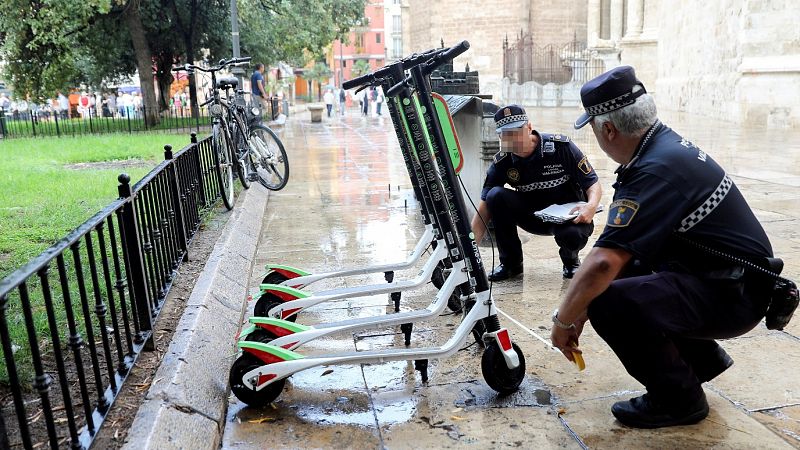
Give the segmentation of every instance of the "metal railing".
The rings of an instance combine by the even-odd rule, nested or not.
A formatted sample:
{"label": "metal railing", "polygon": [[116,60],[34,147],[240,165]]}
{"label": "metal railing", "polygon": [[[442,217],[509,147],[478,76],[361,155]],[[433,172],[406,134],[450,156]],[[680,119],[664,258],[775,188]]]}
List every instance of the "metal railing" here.
{"label": "metal railing", "polygon": [[[73,111],[48,111],[44,110],[32,111],[6,110],[0,107],[0,139],[27,137],[57,137],[78,136],[92,134],[154,132],[194,131],[199,133],[202,128],[209,126],[211,122],[207,108],[199,108],[199,115],[192,117],[190,108],[173,108],[159,113],[159,124],[149,125],[145,119],[147,111],[142,107],[119,110],[112,113],[107,110],[99,111],[92,107],[83,114]],[[277,98],[268,101],[266,111],[262,111],[263,117],[273,121],[277,116],[279,107]]]}
{"label": "metal railing", "polygon": [[504,77],[509,78],[512,83],[522,84],[530,81],[534,81],[542,85],[550,83],[559,84],[565,84],[571,82],[582,84],[603,72],[603,62],[593,56],[592,51],[588,49],[585,43],[575,39],[570,42],[562,44],[550,44],[542,46],[537,45],[530,34],[520,34],[516,43],[509,45],[507,38],[503,43],[503,59]]}
{"label": "metal railing", "polygon": [[153,327],[180,264],[188,257],[187,246],[199,227],[203,215],[220,197],[213,171],[213,158],[210,137],[198,142],[193,132],[191,143],[173,155],[171,146],[165,146],[165,160],[132,187],[126,173],[119,176],[119,198],[41,254],[0,282],[0,353],[6,367],[0,367],[0,448],[37,448],[45,444],[53,449],[67,445],[76,449],[89,447],[141,351],[153,349]]}

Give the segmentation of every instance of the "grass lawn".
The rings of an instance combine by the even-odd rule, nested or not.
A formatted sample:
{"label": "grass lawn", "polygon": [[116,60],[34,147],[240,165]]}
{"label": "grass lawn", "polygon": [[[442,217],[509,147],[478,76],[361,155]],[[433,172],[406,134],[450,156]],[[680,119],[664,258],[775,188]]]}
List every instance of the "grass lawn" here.
{"label": "grass lawn", "polygon": [[86,136],[75,138],[45,138],[0,140],[0,279],[40,253],[117,197],[117,176],[122,172],[127,172],[135,183],[163,159],[163,146],[170,143],[176,151],[189,143],[189,135],[162,134]]}

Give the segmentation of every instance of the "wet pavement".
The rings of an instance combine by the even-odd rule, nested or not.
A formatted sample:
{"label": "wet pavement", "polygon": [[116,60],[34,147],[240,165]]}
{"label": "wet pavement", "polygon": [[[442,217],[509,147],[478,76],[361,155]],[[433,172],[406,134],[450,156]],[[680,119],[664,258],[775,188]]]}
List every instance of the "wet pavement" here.
{"label": "wet pavement", "polygon": [[[446,360],[430,361],[429,382],[423,385],[411,362],[389,362],[384,364],[316,367],[292,376],[278,400],[264,409],[249,408],[231,395],[222,448],[241,449],[286,448],[726,448],[800,448],[800,319],[795,319],[784,332],[770,331],[761,325],[743,337],[720,342],[737,363],[705,388],[712,412],[701,424],[649,431],[626,428],[614,420],[609,409],[613,402],[641,394],[642,387],[626,373],[610,349],[588,325],[581,340],[587,367],[583,373],[541,341],[549,337],[550,316],[569,283],[561,278],[561,265],[553,239],[523,234],[525,276],[493,285],[493,296],[504,314],[500,318],[524,352],[528,373],[518,393],[500,398],[482,381],[479,349],[468,339],[466,348]],[[353,110],[349,116],[312,124],[307,113],[292,116],[281,133],[290,159],[291,179],[284,191],[271,192],[250,286],[257,288],[265,263],[281,263],[317,272],[404,260],[424,231],[389,118],[360,118]],[[716,159],[741,189],[770,236],[776,254],[786,261],[785,277],[800,278],[800,130],[759,130],[687,115],[661,113],[662,120]],[[572,131],[571,124],[577,114],[575,109],[530,109],[529,114],[538,130],[572,135],[597,170],[604,188],[603,204],[609,205],[615,164],[598,149],[589,130]],[[399,327],[370,330],[313,341],[298,350],[305,355],[404,346]],[[308,324],[391,313],[386,294],[336,301],[301,312],[298,322]],[[461,316],[446,315],[414,325],[412,346],[442,345],[451,335]],[[309,291],[384,282],[382,274],[321,281],[308,287]],[[436,291],[431,284],[403,294],[401,304],[404,311],[428,306]],[[487,269],[492,262],[492,248],[484,244],[481,249]],[[397,279],[412,278],[421,264],[396,275]],[[596,226],[594,240],[603,227]]]}

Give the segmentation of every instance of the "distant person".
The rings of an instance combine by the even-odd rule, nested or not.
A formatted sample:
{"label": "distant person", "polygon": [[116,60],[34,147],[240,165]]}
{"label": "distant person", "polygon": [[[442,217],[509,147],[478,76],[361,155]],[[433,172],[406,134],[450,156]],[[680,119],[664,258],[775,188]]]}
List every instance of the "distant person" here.
{"label": "distant person", "polygon": [[250,79],[251,83],[251,90],[253,99],[253,103],[257,103],[263,112],[267,111],[268,101],[268,96],[265,85],[265,80],[264,76],[265,70],[265,65],[262,63],[257,63],[255,69]]}
{"label": "distant person", "polygon": [[382,116],[382,104],[384,103],[385,99],[384,95],[381,89],[376,89],[376,112],[378,116]]}
{"label": "distant person", "polygon": [[323,100],[326,106],[327,112],[327,117],[330,118],[332,112],[334,100],[334,96],[331,90],[326,90],[326,91],[323,97]]}
{"label": "distant person", "polygon": [[59,90],[57,93],[57,98],[58,110],[60,114],[62,119],[67,119],[69,116],[70,103],[68,98]]}
{"label": "distant person", "polygon": [[369,116],[369,107],[370,99],[369,90],[363,90],[361,96],[361,102],[362,116],[367,117]]}
{"label": "distant person", "polygon": [[341,116],[345,116],[346,102],[346,93],[344,89],[340,89],[339,92],[339,96],[340,112]]}
{"label": "distant person", "polygon": [[112,92],[108,94],[107,101],[107,105],[109,112],[109,117],[113,117],[116,113],[117,109],[117,100],[116,95]]}

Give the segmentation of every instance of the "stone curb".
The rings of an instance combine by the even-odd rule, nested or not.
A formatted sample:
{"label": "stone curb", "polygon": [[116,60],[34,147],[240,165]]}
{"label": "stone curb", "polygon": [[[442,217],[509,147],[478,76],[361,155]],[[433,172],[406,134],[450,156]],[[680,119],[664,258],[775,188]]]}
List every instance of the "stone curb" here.
{"label": "stone curb", "polygon": [[250,189],[240,193],[244,198],[235,207],[189,297],[186,308],[176,328],[173,338],[144,401],[136,415],[123,449],[219,449],[229,393],[228,374],[234,357],[233,338],[238,331],[242,316],[243,301],[247,297],[249,276],[261,230],[269,192],[255,182]]}

